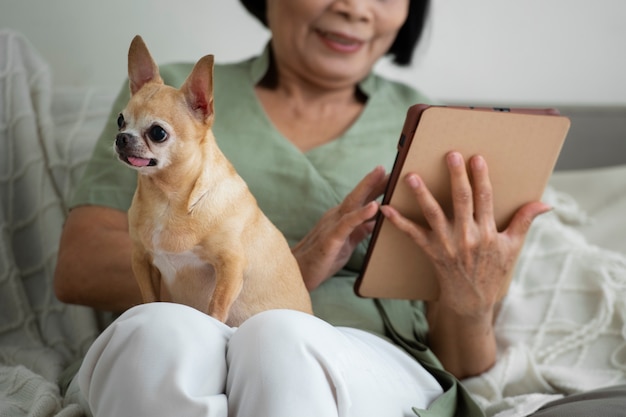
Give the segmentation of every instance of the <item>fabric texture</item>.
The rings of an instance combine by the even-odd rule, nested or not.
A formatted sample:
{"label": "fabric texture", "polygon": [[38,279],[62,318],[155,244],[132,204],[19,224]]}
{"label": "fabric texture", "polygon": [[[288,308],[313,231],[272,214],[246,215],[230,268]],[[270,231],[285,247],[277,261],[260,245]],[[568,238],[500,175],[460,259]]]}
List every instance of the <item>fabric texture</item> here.
{"label": "fabric texture", "polygon": [[575,394],[562,399],[556,400],[543,407],[532,416],[534,417],[587,417],[591,416],[612,417],[623,417],[626,411],[626,385],[619,385],[578,394]]}
{"label": "fabric texture", "polygon": [[64,406],[58,381],[67,365],[81,357],[99,332],[99,317],[93,310],[60,303],[54,296],[52,282],[60,232],[65,218],[69,193],[79,177],[93,145],[81,137],[81,127],[102,126],[102,113],[97,111],[110,103],[110,98],[80,93],[73,97],[70,91],[57,94],[53,91],[50,69],[42,58],[23,36],[8,30],[0,30],[0,373],[0,416],[78,416],[81,412],[77,406]]}

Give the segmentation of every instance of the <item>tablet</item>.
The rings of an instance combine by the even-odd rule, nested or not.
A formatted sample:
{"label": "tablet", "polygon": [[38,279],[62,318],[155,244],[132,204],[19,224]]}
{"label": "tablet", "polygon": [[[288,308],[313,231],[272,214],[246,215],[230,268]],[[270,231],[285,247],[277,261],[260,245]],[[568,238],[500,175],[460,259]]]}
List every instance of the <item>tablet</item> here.
{"label": "tablet", "polygon": [[[410,172],[417,173],[449,217],[453,214],[450,190],[450,178],[445,158],[447,153],[454,150],[462,154],[466,162],[474,155],[481,155],[486,161],[493,190],[494,213],[498,230],[505,229],[516,210],[526,203],[540,200],[553,170],[570,125],[569,119],[560,115],[556,109],[524,109],[432,106],[417,104],[409,108],[398,144],[398,154],[381,204],[390,204],[406,217],[422,225],[427,225],[412,192],[402,179]],[[439,288],[432,264],[423,251],[379,212],[366,255],[364,265],[355,285],[355,292],[362,297],[426,300],[436,300],[439,296]],[[511,280],[511,276],[503,278],[501,295],[505,296]]]}

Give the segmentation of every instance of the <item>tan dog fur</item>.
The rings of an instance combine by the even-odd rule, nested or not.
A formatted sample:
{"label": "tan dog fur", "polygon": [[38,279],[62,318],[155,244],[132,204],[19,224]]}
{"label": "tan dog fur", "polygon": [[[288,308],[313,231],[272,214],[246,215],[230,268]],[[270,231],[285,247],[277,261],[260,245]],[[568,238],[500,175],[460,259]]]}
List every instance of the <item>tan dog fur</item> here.
{"label": "tan dog fur", "polygon": [[217,146],[211,129],[213,122],[213,58],[210,54],[199,60],[180,90],[164,85],[157,67],[142,39],[137,35],[130,44],[128,65],[131,99],[117,121],[120,128],[115,147],[119,159],[139,171],[136,193],[128,213],[130,234],[133,244],[132,266],[145,303],[164,300],[185,304],[204,312],[231,326],[237,326],[250,316],[268,309],[286,308],[312,313],[311,303],[298,266],[284,237],[261,211],[246,184]]}

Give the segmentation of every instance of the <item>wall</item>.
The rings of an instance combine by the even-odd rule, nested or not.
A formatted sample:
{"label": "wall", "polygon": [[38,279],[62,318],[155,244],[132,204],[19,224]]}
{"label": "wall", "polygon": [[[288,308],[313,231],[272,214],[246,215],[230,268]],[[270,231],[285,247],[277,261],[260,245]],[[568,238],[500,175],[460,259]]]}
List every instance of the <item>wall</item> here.
{"label": "wall", "polygon": [[[433,17],[424,43],[417,52],[416,62],[410,69],[398,70],[384,62],[378,67],[380,71],[417,86],[432,97],[444,101],[499,104],[529,104],[626,105],[626,3],[618,0],[434,0]],[[7,27],[23,32],[51,63],[57,85],[89,85],[117,89],[124,79],[128,44],[135,34],[142,34],[158,62],[193,60],[207,53],[213,53],[218,61],[224,62],[246,57],[258,51],[267,40],[267,32],[247,15],[236,0],[103,0],[0,0],[0,27]]]}

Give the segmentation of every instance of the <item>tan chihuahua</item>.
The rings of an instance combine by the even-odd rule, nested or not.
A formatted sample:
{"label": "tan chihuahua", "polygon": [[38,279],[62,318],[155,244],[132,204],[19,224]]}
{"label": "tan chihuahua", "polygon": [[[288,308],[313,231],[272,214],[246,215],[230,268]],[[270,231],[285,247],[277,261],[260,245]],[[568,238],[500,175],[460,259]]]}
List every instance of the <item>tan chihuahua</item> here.
{"label": "tan chihuahua", "polygon": [[119,133],[114,143],[119,159],[139,172],[136,192],[128,213],[130,234],[133,244],[132,265],[144,302],[171,301],[188,305],[206,313],[231,326],[237,326],[252,315],[265,310],[283,308],[312,313],[311,302],[298,266],[285,238],[262,212],[244,181],[219,149],[211,129],[214,120],[213,99],[213,56],[208,55],[198,61],[180,90],[164,85],[157,66],[140,36],[136,36],[130,45],[128,63],[131,99],[118,118]]}

